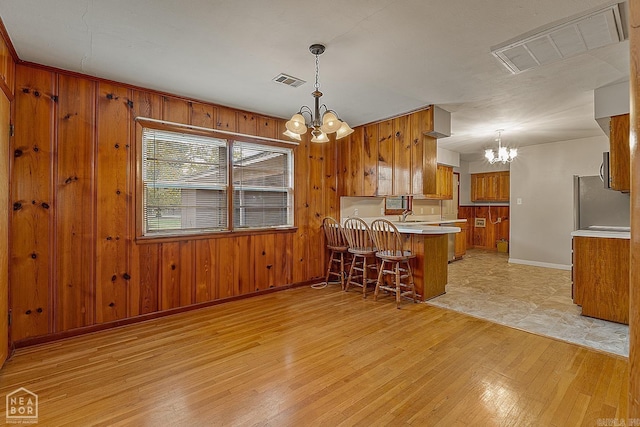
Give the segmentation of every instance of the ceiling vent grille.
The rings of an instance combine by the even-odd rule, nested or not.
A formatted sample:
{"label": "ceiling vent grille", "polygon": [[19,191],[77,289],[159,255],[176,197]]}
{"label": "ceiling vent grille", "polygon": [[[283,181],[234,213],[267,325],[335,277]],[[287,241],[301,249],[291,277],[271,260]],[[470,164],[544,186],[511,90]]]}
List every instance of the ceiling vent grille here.
{"label": "ceiling vent grille", "polygon": [[491,52],[510,72],[514,74],[583,53],[587,51],[626,40],[628,36],[624,3],[620,3],[597,9],[537,29],[497,46],[491,47]]}
{"label": "ceiling vent grille", "polygon": [[271,80],[275,82],[283,84],[294,87],[298,87],[307,82],[303,80],[283,73],[280,74]]}

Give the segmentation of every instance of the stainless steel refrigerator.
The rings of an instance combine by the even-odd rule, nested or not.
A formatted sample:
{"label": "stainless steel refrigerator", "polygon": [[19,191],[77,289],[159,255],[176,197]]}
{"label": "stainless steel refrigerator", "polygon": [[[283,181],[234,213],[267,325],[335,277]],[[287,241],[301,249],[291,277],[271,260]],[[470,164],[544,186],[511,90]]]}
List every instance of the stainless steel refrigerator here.
{"label": "stainless steel refrigerator", "polygon": [[627,230],[630,225],[630,197],[628,193],[623,193],[609,189],[604,188],[604,184],[600,176],[574,176],[574,227],[576,230],[595,229]]}

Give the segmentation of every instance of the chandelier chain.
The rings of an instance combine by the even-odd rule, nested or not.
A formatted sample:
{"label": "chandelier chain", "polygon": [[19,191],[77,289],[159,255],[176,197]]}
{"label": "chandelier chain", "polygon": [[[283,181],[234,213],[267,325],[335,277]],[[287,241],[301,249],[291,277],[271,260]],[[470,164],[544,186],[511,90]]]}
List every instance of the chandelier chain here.
{"label": "chandelier chain", "polygon": [[319,84],[319,55],[317,54],[314,56],[316,57],[315,66],[315,89],[318,90],[319,90],[320,85]]}

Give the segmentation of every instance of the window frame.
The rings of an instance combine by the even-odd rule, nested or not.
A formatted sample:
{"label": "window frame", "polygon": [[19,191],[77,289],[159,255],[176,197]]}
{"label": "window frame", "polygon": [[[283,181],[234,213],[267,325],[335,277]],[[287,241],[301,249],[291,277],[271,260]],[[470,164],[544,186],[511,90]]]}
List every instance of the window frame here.
{"label": "window frame", "polygon": [[[295,150],[297,143],[225,131],[216,130],[146,118],[138,117],[136,121],[135,179],[134,210],[136,241],[145,242],[158,242],[184,240],[195,240],[233,235],[260,234],[286,231],[290,232],[296,230],[295,217]],[[227,182],[226,189],[227,211],[227,228],[219,230],[196,231],[182,230],[175,232],[145,234],[144,213],[144,187],[143,164],[145,157],[143,150],[143,135],[145,129],[172,132],[189,135],[209,137],[226,141],[227,161]],[[258,227],[234,227],[234,195],[237,190],[233,183],[233,146],[235,141],[243,143],[255,144],[262,146],[273,147],[288,154],[289,178],[288,197],[290,197],[289,210],[290,224],[285,225]]]}

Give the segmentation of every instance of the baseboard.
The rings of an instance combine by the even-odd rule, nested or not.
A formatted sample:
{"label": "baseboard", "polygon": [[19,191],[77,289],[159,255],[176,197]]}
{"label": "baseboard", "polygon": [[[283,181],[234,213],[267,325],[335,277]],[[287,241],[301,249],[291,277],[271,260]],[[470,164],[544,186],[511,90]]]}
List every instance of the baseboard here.
{"label": "baseboard", "polygon": [[528,265],[540,267],[557,269],[564,270],[571,270],[572,266],[571,265],[559,264],[541,262],[528,260],[509,258],[508,262],[510,263],[517,264]]}

